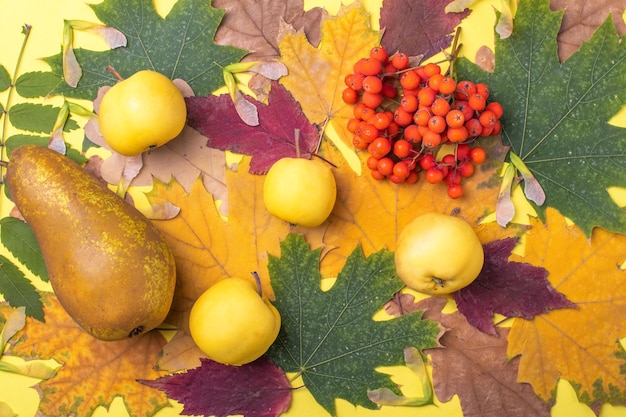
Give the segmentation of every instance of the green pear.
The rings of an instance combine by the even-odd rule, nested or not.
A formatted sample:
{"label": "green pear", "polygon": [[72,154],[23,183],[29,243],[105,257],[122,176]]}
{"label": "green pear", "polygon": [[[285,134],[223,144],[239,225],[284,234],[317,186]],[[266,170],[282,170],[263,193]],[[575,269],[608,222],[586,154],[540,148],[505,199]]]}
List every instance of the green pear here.
{"label": "green pear", "polygon": [[11,198],[26,221],[31,227],[40,246],[53,290],[64,309],[83,329],[99,340],[120,340],[138,335],[159,326],[167,316],[173,299],[176,277],[174,257],[162,235],[152,222],[131,205],[89,174],[75,162],[57,152],[41,146],[22,145],[11,152],[5,179]]}

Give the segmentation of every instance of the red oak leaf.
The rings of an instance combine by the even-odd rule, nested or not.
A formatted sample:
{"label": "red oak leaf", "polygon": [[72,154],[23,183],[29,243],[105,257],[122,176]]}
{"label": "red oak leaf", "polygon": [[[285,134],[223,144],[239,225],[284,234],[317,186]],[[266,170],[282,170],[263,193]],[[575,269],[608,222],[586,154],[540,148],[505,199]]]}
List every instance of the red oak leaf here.
{"label": "red oak leaf", "polygon": [[454,293],[454,297],[459,311],[467,318],[468,322],[480,330],[491,335],[496,335],[496,330],[492,319],[495,312],[508,317],[520,317],[530,320],[536,315],[560,308],[576,308],[576,305],[552,287],[547,279],[547,271],[543,268],[520,262],[510,262],[508,259],[518,240],[517,238],[508,238],[494,241],[484,245],[485,260],[483,268],[479,276],[468,286]]}
{"label": "red oak leaf", "polygon": [[292,389],[284,372],[269,360],[263,357],[253,362],[240,366],[229,366],[218,363],[205,358],[201,358],[201,365],[182,373],[173,374],[153,380],[139,380],[146,385],[164,391],[169,398],[176,400],[184,405],[181,415],[212,415],[218,417],[223,417],[240,414],[246,417],[275,417],[286,411],[290,406]]}
{"label": "red oak leaf", "polygon": [[265,174],[274,162],[284,157],[295,157],[297,154],[295,145],[296,141],[296,130],[299,130],[299,145],[301,157],[310,157],[317,147],[319,139],[317,127],[309,123],[298,104],[287,90],[277,82],[272,82],[267,105],[248,97],[244,97],[258,108],[259,126],[250,126],[243,122],[237,113],[230,96],[226,94],[218,96],[191,97],[187,98],[188,124],[207,137],[209,147],[245,154],[251,156],[249,172],[253,174]]}
{"label": "red oak leaf", "polygon": [[389,52],[401,51],[411,56],[423,54],[424,59],[436,54],[450,45],[452,38],[451,34],[455,27],[470,13],[469,9],[460,13],[446,13],[444,9],[450,0],[425,0],[416,2],[401,0],[383,0],[383,5],[381,9],[380,26],[384,31],[380,44]]}

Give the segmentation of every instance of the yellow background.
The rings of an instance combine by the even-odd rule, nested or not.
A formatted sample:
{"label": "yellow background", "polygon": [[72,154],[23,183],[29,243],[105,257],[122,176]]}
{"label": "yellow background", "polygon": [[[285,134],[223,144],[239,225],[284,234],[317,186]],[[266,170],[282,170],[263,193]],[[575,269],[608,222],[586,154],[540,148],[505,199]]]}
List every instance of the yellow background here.
{"label": "yellow background", "polygon": [[[46,71],[50,68],[39,59],[59,53],[64,19],[97,20],[88,4],[99,1],[69,0],[0,0],[0,63],[13,75],[23,36],[21,32],[23,23],[31,25],[32,29],[19,72],[36,71]],[[473,7],[474,11],[462,24],[464,29],[461,41],[464,45],[462,53],[471,58],[480,46],[493,44],[494,9],[500,6],[500,0],[478,0]],[[33,386],[38,383],[36,379],[0,372],[0,401],[8,404],[19,417],[30,417],[36,414],[39,398]],[[336,403],[338,417],[377,416],[399,417],[410,416],[448,417],[462,416],[459,400],[456,396],[449,403],[417,408],[384,408],[380,411],[366,410],[340,400]],[[579,403],[571,386],[567,381],[561,381],[558,386],[556,406],[552,410],[553,417],[590,417],[595,414],[587,407]],[[292,405],[286,416],[328,416],[305,389],[294,390]],[[420,395],[420,389],[413,375],[400,369],[393,369],[394,380],[404,385],[405,395]],[[113,416],[129,416],[122,400],[118,396],[107,409],[100,407],[94,412],[94,417]],[[74,46],[100,50],[106,46],[96,37],[85,33],[75,32]],[[325,7],[331,14],[336,14],[342,0],[304,0],[305,9],[317,6]],[[372,25],[377,30],[379,11],[382,0],[361,0],[372,15]],[[602,417],[626,417],[626,408],[605,405],[600,413]],[[164,409],[157,413],[158,417],[178,416],[182,409],[182,405],[172,401],[172,407]],[[156,0],[155,6],[161,15],[166,15],[176,0]],[[3,199],[0,203],[0,217],[6,216],[13,205]],[[33,279],[38,289],[50,291],[49,285]],[[70,140],[82,141],[82,131],[73,132]],[[0,93],[0,103],[6,105],[7,91]],[[47,100],[53,104],[60,105],[62,99],[58,97]],[[4,356],[2,360],[19,362],[19,359]],[[13,95],[13,105],[22,100],[19,96]],[[9,124],[6,138],[15,133]],[[85,106],[90,108],[92,104],[86,101]],[[1,249],[3,255],[11,257]]]}

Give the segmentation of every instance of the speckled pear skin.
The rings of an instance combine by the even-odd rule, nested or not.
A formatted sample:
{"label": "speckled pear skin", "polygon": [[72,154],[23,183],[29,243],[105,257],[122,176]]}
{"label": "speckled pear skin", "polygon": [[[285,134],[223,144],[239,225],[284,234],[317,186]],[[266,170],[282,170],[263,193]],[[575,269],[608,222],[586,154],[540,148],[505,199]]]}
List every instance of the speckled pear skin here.
{"label": "speckled pear skin", "polygon": [[85,330],[98,339],[109,341],[126,339],[146,332],[160,325],[170,310],[175,287],[176,273],[174,257],[159,230],[139,211],[85,171],[74,161],[48,148],[34,145],[22,145],[11,152],[5,179],[11,198],[33,231],[40,246],[54,292],[67,313]]}

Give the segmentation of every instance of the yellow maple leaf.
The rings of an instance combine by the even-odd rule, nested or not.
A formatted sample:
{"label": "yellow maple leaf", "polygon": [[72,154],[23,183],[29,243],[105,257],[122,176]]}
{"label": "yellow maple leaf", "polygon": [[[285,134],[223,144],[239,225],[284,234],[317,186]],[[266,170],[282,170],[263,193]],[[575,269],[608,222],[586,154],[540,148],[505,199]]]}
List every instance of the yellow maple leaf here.
{"label": "yellow maple leaf", "polygon": [[43,396],[39,408],[41,414],[50,416],[69,415],[89,415],[99,406],[109,406],[115,397],[122,397],[130,415],[151,415],[160,409],[169,405],[167,396],[160,391],[138,383],[137,379],[156,379],[164,374],[152,369],[166,340],[158,331],[152,331],[139,337],[121,341],[111,342],[99,341],[80,328],[67,314],[52,294],[47,293],[42,296],[46,320],[45,324],[32,318],[26,318],[26,325],[23,332],[19,333],[19,340],[10,350],[11,354],[27,357],[35,357],[43,359],[53,359],[62,364],[57,370],[57,375],[39,384]]}
{"label": "yellow maple leaf", "polygon": [[358,1],[348,6],[342,6],[337,16],[326,17],[322,22],[320,43],[318,47],[311,45],[303,32],[296,32],[285,27],[278,44],[282,61],[288,68],[288,74],[279,80],[300,104],[304,113],[310,122],[315,124],[332,127],[334,142],[343,152],[345,158],[354,163],[355,157],[350,135],[347,130],[346,125],[353,112],[353,107],[344,103],[342,99],[342,92],[346,86],[344,82],[345,76],[353,72],[353,65],[358,59],[368,56],[371,48],[380,42],[380,32],[373,30],[370,25],[370,16]]}
{"label": "yellow maple leaf", "polygon": [[537,316],[532,320],[515,319],[509,337],[508,355],[513,357],[521,354],[518,381],[530,383],[538,395],[548,401],[560,377],[580,386],[580,391],[593,401],[597,384],[608,394],[610,386],[622,392],[626,391],[626,381],[623,374],[624,359],[617,356],[623,352],[618,339],[624,336],[626,325],[626,287],[623,283],[624,271],[619,268],[624,256],[623,249],[626,245],[626,235],[612,234],[596,227],[589,241],[577,226],[567,224],[565,219],[554,209],[548,209],[546,223],[535,220],[527,234],[526,253],[522,260],[543,267],[549,271],[548,279],[553,287],[579,306],[577,309],[561,309]]}

